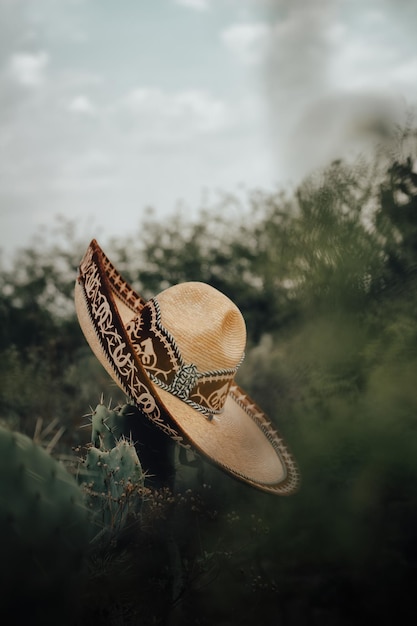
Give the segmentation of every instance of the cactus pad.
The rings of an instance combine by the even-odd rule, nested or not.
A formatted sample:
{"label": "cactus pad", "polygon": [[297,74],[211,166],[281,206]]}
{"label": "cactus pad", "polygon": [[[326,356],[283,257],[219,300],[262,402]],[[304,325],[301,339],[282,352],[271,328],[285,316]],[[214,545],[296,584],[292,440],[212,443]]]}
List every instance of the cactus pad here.
{"label": "cactus pad", "polygon": [[91,414],[92,430],[92,442],[95,447],[105,450],[109,450],[113,448],[118,440],[123,436],[130,436],[125,431],[125,415],[117,409],[110,409],[100,402]]}
{"label": "cactus pad", "polygon": [[26,436],[0,427],[0,581],[2,596],[15,613],[23,610],[23,605],[30,606],[32,618],[38,609],[44,619],[54,599],[62,605],[70,601],[70,591],[78,577],[88,544],[89,534],[88,510],[86,506],[83,492],[64,466]]}
{"label": "cactus pad", "polygon": [[122,439],[110,450],[100,450],[94,447],[88,449],[84,465],[84,471],[82,476],[90,507],[94,513],[94,519],[104,533],[116,534],[123,529],[130,517],[135,517],[140,511],[142,502],[141,489],[144,484],[144,476],[134,445],[129,441]]}

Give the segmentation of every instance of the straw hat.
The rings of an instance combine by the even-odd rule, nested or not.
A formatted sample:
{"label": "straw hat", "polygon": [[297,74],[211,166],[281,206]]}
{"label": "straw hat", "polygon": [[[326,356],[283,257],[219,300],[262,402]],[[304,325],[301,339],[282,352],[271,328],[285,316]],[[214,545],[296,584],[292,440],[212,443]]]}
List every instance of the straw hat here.
{"label": "straw hat", "polygon": [[126,283],[93,239],[81,263],[75,289],[75,304],[80,325],[91,348],[108,373],[149,419],[179,444],[193,449],[233,476],[261,490],[275,494],[288,495],[297,489],[299,481],[298,468],[284,441],[264,413],[235,382],[234,377],[243,358],[246,339],[245,323],[239,310],[226,296],[207,284],[196,282],[181,283],[165,290],[147,302]]}

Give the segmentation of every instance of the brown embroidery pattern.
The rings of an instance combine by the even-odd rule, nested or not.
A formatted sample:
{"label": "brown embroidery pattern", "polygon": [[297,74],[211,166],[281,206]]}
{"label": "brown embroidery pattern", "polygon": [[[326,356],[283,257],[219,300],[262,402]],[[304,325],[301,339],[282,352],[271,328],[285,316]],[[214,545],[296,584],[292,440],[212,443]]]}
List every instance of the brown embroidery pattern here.
{"label": "brown embroidery pattern", "polygon": [[80,278],[83,284],[86,301],[90,316],[103,349],[106,353],[116,375],[126,393],[132,398],[141,410],[165,432],[179,443],[184,444],[182,436],[162,417],[160,409],[156,403],[152,390],[146,386],[140,376],[132,355],[122,334],[119,329],[109,301],[103,292],[102,285],[102,280],[99,267],[94,260],[93,253],[90,248],[80,266]]}
{"label": "brown embroidery pattern", "polygon": [[221,413],[228,394],[229,387],[238,368],[200,373],[194,363],[185,363],[174,339],[167,329],[161,324],[159,304],[156,298],[149,300],[142,310],[126,327],[129,337],[151,380],[160,387],[178,397],[210,419],[216,414]]}

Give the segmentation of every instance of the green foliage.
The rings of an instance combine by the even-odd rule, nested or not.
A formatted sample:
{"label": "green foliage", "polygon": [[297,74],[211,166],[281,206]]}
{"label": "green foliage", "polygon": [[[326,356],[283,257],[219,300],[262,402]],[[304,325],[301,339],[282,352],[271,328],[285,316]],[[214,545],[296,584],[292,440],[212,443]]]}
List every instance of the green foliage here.
{"label": "green foliage", "polygon": [[0,354],[0,421],[32,437],[39,418],[49,421],[56,418],[65,429],[65,444],[76,445],[82,442],[83,432],[79,430],[82,421],[81,417],[92,397],[99,398],[102,390],[109,390],[115,400],[123,398],[123,394],[119,392],[109,379],[105,371],[91,352],[87,346],[74,350],[72,363],[63,362],[60,369],[48,350],[49,347],[40,345],[26,350],[19,350],[16,345],[11,345]]}
{"label": "green foliage", "polygon": [[51,362],[55,360],[66,363],[67,357],[78,342],[79,330],[73,315],[73,286],[78,264],[84,250],[84,244],[76,239],[75,225],[60,219],[56,228],[44,233],[36,239],[31,247],[18,250],[16,257],[0,273],[0,351],[11,344],[21,349],[46,345],[49,352],[48,356]]}
{"label": "green foliage", "polygon": [[380,195],[380,211],[376,214],[375,225],[378,233],[381,237],[383,242],[386,268],[384,275],[385,282],[391,287],[395,285],[403,287],[410,279],[415,287],[417,271],[417,174],[413,169],[413,162],[411,157],[407,157],[404,162],[395,161],[389,168],[387,178],[381,186]]}
{"label": "green foliage", "polygon": [[74,314],[73,287],[79,261],[84,251],[84,244],[77,240],[74,226],[60,219],[56,229],[35,240],[32,247],[18,251],[14,260],[8,260],[8,267],[0,269],[0,419],[28,434],[34,433],[36,420],[40,417],[48,420],[58,418],[66,428],[70,443],[77,443],[79,435],[76,431],[85,406],[90,402],[93,394],[98,398],[102,390],[108,387],[108,377],[85,344],[81,330]]}

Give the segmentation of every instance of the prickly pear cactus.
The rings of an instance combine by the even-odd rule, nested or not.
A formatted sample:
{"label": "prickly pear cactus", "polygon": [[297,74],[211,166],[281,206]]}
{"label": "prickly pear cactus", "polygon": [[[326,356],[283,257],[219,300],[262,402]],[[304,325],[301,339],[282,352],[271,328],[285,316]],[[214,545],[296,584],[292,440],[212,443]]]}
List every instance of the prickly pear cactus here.
{"label": "prickly pear cactus", "polygon": [[88,448],[80,475],[83,486],[88,498],[88,505],[93,513],[93,521],[97,527],[97,538],[116,538],[125,527],[129,520],[135,519],[140,512],[144,482],[144,474],[134,446],[129,436],[129,425],[130,405],[126,405],[112,409],[100,403],[91,414],[92,430],[92,447]]}
{"label": "prickly pear cactus", "polygon": [[129,517],[139,514],[142,502],[140,491],[144,483],[144,476],[134,446],[126,440],[120,440],[112,450],[99,450],[93,447],[88,450],[85,462],[85,466],[89,482],[87,484],[91,507],[95,513],[95,518],[100,526],[117,532],[124,527]]}
{"label": "prickly pear cactus", "polygon": [[111,409],[100,402],[91,414],[92,432],[92,442],[95,447],[105,450],[111,450],[116,444],[121,437],[130,438],[130,432],[128,432],[129,424],[128,418],[130,405],[127,404],[117,408]]}
{"label": "prickly pear cactus", "polygon": [[43,449],[23,434],[10,431],[0,426],[0,582],[3,615],[4,603],[12,610],[17,623],[23,623],[24,611],[30,610],[31,623],[49,623],[54,602],[62,606],[69,605],[77,582],[89,541],[89,515],[83,491],[61,463],[54,459]]}

